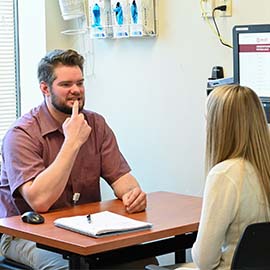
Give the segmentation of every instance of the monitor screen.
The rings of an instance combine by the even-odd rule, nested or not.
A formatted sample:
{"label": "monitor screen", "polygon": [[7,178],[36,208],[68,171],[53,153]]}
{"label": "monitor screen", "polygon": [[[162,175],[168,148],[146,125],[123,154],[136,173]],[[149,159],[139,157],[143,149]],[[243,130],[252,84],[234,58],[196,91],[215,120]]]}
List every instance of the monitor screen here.
{"label": "monitor screen", "polygon": [[256,25],[238,25],[233,27],[233,49],[234,71],[234,82],[244,86],[248,86],[256,92],[261,99],[267,116],[268,122],[270,122],[270,24],[260,24]]}

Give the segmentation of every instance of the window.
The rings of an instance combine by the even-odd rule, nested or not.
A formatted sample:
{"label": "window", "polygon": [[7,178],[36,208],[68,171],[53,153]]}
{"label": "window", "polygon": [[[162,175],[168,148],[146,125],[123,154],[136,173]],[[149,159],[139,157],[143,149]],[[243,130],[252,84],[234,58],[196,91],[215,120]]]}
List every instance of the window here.
{"label": "window", "polygon": [[18,57],[18,46],[17,23],[17,0],[1,0],[0,3],[0,144],[2,144],[2,140],[7,130],[20,114],[20,108],[19,103],[20,99],[19,92],[19,86]]}

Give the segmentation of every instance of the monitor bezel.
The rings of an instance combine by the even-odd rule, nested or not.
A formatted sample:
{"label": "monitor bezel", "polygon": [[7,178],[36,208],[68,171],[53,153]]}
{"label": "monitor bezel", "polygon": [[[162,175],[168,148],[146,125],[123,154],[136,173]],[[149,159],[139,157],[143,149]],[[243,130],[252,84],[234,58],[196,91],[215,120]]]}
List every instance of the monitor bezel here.
{"label": "monitor bezel", "polygon": [[234,83],[238,84],[240,83],[239,66],[239,34],[244,33],[262,33],[269,32],[270,34],[270,24],[254,24],[252,25],[235,25],[233,28],[233,69],[234,79]]}

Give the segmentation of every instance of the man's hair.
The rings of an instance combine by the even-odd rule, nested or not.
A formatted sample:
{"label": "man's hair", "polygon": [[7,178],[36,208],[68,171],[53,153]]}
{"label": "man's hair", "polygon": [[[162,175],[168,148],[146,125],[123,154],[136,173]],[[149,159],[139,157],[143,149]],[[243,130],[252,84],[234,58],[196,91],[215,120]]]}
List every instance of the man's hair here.
{"label": "man's hair", "polygon": [[39,83],[43,81],[45,82],[51,87],[53,82],[56,78],[54,72],[55,68],[60,65],[69,66],[79,66],[83,74],[83,68],[84,60],[83,56],[78,53],[74,50],[71,49],[65,50],[56,49],[47,53],[40,61],[38,67],[38,77]]}
{"label": "man's hair", "polygon": [[209,172],[211,168],[218,163],[228,159],[241,158],[250,162],[255,170],[260,181],[261,186],[267,202],[270,204],[270,135],[264,110],[259,98],[252,89],[238,85],[228,85],[215,88],[209,96],[207,102],[207,113],[206,111],[207,125],[206,154],[206,172]]}

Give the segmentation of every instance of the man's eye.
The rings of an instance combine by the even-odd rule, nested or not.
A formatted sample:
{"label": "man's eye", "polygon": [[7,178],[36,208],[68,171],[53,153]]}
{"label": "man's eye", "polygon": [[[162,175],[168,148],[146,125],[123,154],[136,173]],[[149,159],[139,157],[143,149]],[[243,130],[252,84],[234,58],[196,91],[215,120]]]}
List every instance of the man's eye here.
{"label": "man's eye", "polygon": [[77,85],[78,87],[82,87],[84,84],[84,82],[78,82]]}
{"label": "man's eye", "polygon": [[72,84],[70,83],[64,83],[60,86],[67,88],[72,86]]}

